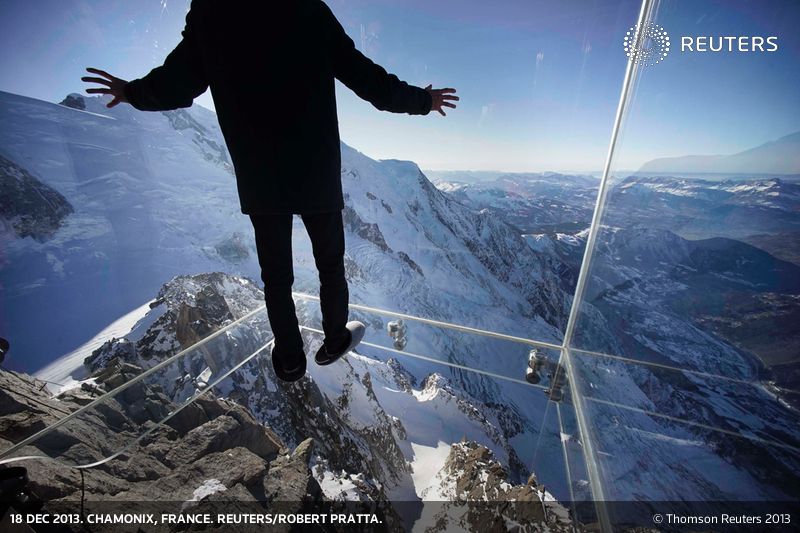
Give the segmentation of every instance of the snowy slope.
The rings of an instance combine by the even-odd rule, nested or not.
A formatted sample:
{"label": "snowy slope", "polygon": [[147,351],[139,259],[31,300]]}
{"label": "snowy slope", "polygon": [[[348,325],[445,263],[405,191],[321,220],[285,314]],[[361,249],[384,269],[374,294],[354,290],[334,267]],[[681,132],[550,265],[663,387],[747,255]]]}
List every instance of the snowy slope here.
{"label": "snowy slope", "polygon": [[[220,248],[240,234],[249,243],[250,230],[247,219],[239,215],[233,177],[223,152],[216,157],[209,153],[209,143],[222,143],[214,114],[199,107],[177,113],[190,117],[195,128],[187,128],[172,115],[139,113],[125,106],[107,110],[98,99],[87,98],[85,111],[0,92],[0,150],[8,158],[63,195],[75,209],[67,219],[50,240],[41,243],[30,238],[10,240],[2,244],[8,261],[2,268],[3,298],[9,307],[3,328],[21,354],[25,354],[25,369],[34,370],[82,344],[110,322],[147,302],[163,283],[177,274],[223,269],[250,274],[257,272],[253,251],[243,260],[231,260],[220,253]],[[41,336],[42,320],[54,334]]]}
{"label": "snowy slope", "polygon": [[[763,367],[755,357],[703,328],[695,317],[728,312],[723,302],[744,299],[759,291],[800,292],[800,268],[749,246],[724,239],[691,242],[664,230],[605,228],[599,242],[585,299],[592,304],[577,322],[574,347],[671,367],[659,368],[574,352],[582,383],[610,497],[622,500],[784,500],[796,498],[800,465],[800,454],[790,448],[800,448],[799,414],[781,401],[762,379]],[[575,249],[582,249],[586,232],[575,236],[528,236],[529,244],[540,250],[551,250],[562,258],[575,257]],[[761,440],[776,442],[778,446],[764,444]]]}
{"label": "snowy slope", "polygon": [[[433,372],[419,383],[396,358],[383,361],[354,352],[333,366],[319,367],[310,362],[307,378],[289,386],[278,381],[266,356],[259,357],[217,388],[217,393],[243,404],[260,420],[274,429],[290,447],[311,436],[316,440],[312,471],[329,499],[410,501],[441,498],[441,491],[429,490],[435,474],[441,471],[452,445],[465,439],[491,449],[499,463],[516,478],[527,479],[531,471],[531,442],[518,446],[519,435],[534,435],[536,420],[512,399],[473,397],[441,374]],[[248,280],[217,273],[176,277],[162,288],[146,316],[131,326],[130,331],[103,344],[87,360],[86,368],[93,373],[118,359],[148,369],[186,346],[192,331],[199,334],[222,327],[246,313],[261,298],[256,285]],[[147,382],[160,387],[174,402],[182,401],[194,392],[182,375],[203,376],[206,382],[215,377],[205,363],[205,347],[173,368],[167,367]],[[270,338],[268,326],[262,319],[234,328],[212,342],[210,350],[231,359],[253,351]],[[560,457],[555,428],[548,424],[545,439],[540,439],[542,463],[556,463],[536,471],[540,479],[547,479],[558,492],[566,495],[563,466],[547,457]],[[317,335],[306,335],[309,353],[313,353],[322,341]],[[527,387],[529,403],[542,397],[541,391]],[[516,437],[508,428],[517,425]]]}
{"label": "snowy slope", "polygon": [[[26,354],[27,369],[35,369],[80,346],[116,318],[143,304],[162,284],[176,275],[220,270],[259,279],[249,220],[239,213],[234,181],[213,113],[198,107],[166,113],[141,113],[124,106],[106,110],[99,98],[84,98],[85,111],[0,92],[0,146],[7,157],[62,194],[76,210],[50,240],[41,243],[29,238],[5,242],[9,261],[3,268],[3,292],[15,311],[6,315],[4,329],[14,332],[16,350]],[[343,145],[343,180],[346,194],[347,252],[353,301],[546,340],[556,340],[566,317],[567,298],[551,257],[533,254],[515,232],[492,216],[475,214],[436,190],[413,163],[394,161],[376,162]],[[316,278],[307,237],[298,221],[295,233],[297,290],[316,292]],[[49,308],[48,320],[58,333],[44,338],[38,333],[43,308]]]}
{"label": "snowy slope", "polygon": [[[214,121],[213,114],[197,107],[172,113],[139,113],[122,106],[108,111],[99,99],[84,98],[84,111],[7,94],[0,94],[0,145],[7,157],[65,196],[76,210],[52,238],[42,243],[20,238],[8,243],[10,261],[3,270],[4,292],[12,308],[2,329],[14,332],[15,353],[32,354],[24,363],[36,369],[84,344],[109,340],[92,337],[117,319],[151,301],[160,286],[175,276],[205,271],[219,271],[259,278],[248,220],[239,214],[233,179]],[[569,303],[557,258],[532,251],[512,228],[488,214],[477,214],[438,191],[412,162],[375,161],[344,145],[342,175],[346,196],[347,265],[352,301],[522,336],[558,341]],[[569,493],[560,458],[561,449],[553,417],[545,418],[547,400],[540,390],[413,359],[403,359],[404,370],[425,394],[417,396],[387,377],[388,353],[365,347],[365,358],[313,377],[331,403],[353,395],[353,409],[336,415],[357,432],[379,420],[388,428],[392,420],[408,421],[407,436],[395,439],[400,462],[384,459],[383,440],[368,438],[355,447],[388,492],[416,497],[422,469],[436,468],[426,450],[459,441],[465,435],[492,448],[516,480],[526,477],[536,460],[561,497]],[[519,379],[523,376],[528,347],[410,323],[407,351]],[[165,318],[164,304],[158,304],[110,351],[93,360],[99,366],[112,355],[151,354],[137,364],[147,367],[180,348],[179,340],[156,333],[147,351],[129,349],[147,337],[143,332]],[[278,387],[262,383],[261,395],[252,393],[257,381],[255,373],[230,390],[278,427],[282,419],[288,442],[292,441],[285,413],[273,413]],[[299,220],[295,227],[296,291],[317,292],[317,282],[308,240]],[[353,313],[369,323],[368,340],[385,345],[392,343],[385,333],[385,317]],[[355,475],[361,463],[350,456],[322,459]],[[299,304],[302,323],[319,328],[318,307]],[[42,337],[43,308],[47,310],[45,326],[56,334]],[[312,354],[321,339],[309,337],[306,349]],[[240,350],[255,338],[238,338]],[[370,388],[362,382],[366,375],[375,376]],[[248,296],[251,308],[261,302]]]}

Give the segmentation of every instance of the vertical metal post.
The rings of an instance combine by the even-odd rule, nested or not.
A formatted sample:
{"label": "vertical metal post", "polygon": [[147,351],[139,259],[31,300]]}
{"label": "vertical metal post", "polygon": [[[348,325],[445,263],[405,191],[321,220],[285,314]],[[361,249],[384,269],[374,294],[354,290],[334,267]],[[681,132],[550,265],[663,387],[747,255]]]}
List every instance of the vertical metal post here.
{"label": "vertical metal post", "polygon": [[[570,351],[572,341],[579,314],[580,305],[589,279],[589,272],[604,210],[608,191],[608,183],[621,125],[626,113],[632,85],[638,72],[638,64],[632,58],[628,63],[622,85],[620,97],[612,130],[608,152],[599,187],[597,199],[590,228],[562,346],[561,356],[569,381],[572,401],[583,446],[584,458],[596,508],[599,524],[602,531],[611,533],[613,529],[606,505],[605,492],[599,470],[594,442],[586,418],[585,407]],[[639,28],[644,28],[644,24],[649,21],[654,11],[653,0],[643,0],[641,5],[637,23]],[[636,47],[640,46],[643,32],[638,32]]]}

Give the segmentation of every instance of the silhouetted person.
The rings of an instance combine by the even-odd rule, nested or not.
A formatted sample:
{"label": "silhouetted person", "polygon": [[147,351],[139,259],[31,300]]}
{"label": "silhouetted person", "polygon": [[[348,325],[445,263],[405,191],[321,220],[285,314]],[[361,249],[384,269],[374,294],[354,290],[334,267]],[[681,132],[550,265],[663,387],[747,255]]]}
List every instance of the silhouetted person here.
{"label": "silhouetted person", "polygon": [[348,321],[348,291],[344,267],[343,201],[340,164],[340,149],[334,79],[338,79],[381,111],[425,115],[434,110],[445,116],[444,107],[455,108],[455,89],[423,89],[403,82],[361,54],[327,6],[321,0],[287,0],[275,2],[236,0],[194,0],[188,13],[183,38],[162,64],[140,79],[127,82],[98,69],[86,69],[99,77],[83,77],[83,81],[103,84],[105,88],[90,88],[86,92],[112,95],[108,108],[126,101],[139,110],[159,111],[191,106],[193,99],[210,87],[218,118],[233,162],[242,212],[249,215],[253,224],[269,319],[275,336],[272,359],[277,376],[290,382],[305,375],[306,360],[292,296],[293,272],[291,245],[292,214],[300,214],[309,235],[320,280],[320,294],[325,340],[315,357],[317,364],[329,364],[356,346],[364,335],[364,324]]}

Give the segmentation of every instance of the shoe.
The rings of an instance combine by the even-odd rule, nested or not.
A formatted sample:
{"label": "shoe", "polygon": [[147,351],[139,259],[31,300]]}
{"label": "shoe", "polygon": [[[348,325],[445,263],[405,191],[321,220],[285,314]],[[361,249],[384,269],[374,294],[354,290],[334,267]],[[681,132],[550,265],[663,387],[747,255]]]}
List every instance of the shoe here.
{"label": "shoe", "polygon": [[353,350],[363,339],[365,332],[365,325],[358,321],[351,321],[346,324],[346,328],[349,338],[343,350],[330,354],[324,344],[320,347],[315,356],[315,361],[318,365],[323,366],[331,364],[347,353]]}
{"label": "shoe", "polygon": [[286,368],[287,361],[283,361],[283,357],[275,357],[275,346],[273,345],[271,352],[272,365],[276,375],[283,381],[288,382],[293,382],[299,380],[305,375],[307,364],[305,354],[301,352],[298,363],[292,364],[292,368]]}

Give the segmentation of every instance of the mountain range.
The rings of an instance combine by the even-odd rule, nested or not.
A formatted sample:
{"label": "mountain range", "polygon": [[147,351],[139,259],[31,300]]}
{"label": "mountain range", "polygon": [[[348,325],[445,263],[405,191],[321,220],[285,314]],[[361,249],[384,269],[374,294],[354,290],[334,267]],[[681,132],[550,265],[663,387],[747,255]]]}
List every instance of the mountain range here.
{"label": "mountain range", "polygon": [[[100,99],[71,95],[61,106],[0,92],[0,148],[7,163],[0,177],[26,199],[24,212],[3,208],[3,334],[13,341],[12,363],[43,378],[78,387],[115,360],[146,369],[260,304],[257,263],[248,219],[238,213],[233,175],[213,113],[198,107],[173,112],[144,114],[123,107],[107,110]],[[650,220],[662,213],[663,225],[646,230],[613,222],[603,240],[579,324],[576,385],[587,396],[588,416],[610,494],[619,500],[792,499],[800,470],[795,455],[775,453],[765,440],[798,446],[797,414],[771,390],[758,358],[706,324],[720,314],[699,297],[690,310],[676,308],[669,296],[713,287],[744,298],[795,294],[795,267],[751,246],[728,240],[687,241],[680,220],[691,207],[709,224],[763,211],[792,220],[793,188],[782,180],[744,184],[683,181],[679,178],[630,178],[612,191],[636,209],[610,209],[609,220]],[[295,393],[288,394],[251,364],[218,392],[238,402],[291,446],[312,435],[322,445],[312,471],[321,488],[343,486],[344,498],[435,498],[453,494],[446,461],[451,453],[472,453],[453,446],[464,440],[487,448],[514,484],[525,484],[532,473],[561,502],[592,497],[581,458],[583,445],[570,401],[560,403],[561,422],[542,390],[510,380],[524,378],[529,346],[416,323],[408,323],[408,345],[399,356],[367,345],[325,372],[314,367]],[[376,161],[343,144],[342,177],[345,193],[346,263],[352,302],[559,344],[567,319],[597,180],[591,177],[548,174],[499,178],[494,184],[432,184],[413,162]],[[301,224],[295,225],[296,290],[316,293],[314,262]],[[385,328],[390,317],[377,313],[353,312],[368,324],[367,341],[391,347]],[[252,328],[219,348],[237,354],[269,339],[268,327]],[[319,329],[320,313],[313,302],[298,305],[303,326]],[[63,198],[57,217],[34,198],[45,189]],[[587,354],[596,351],[676,368],[672,371]],[[174,374],[159,385],[170,396],[185,394]],[[320,338],[306,330],[306,347],[313,352]],[[723,198],[728,214],[705,209]],[[705,426],[745,435],[731,440]],[[766,216],[753,218],[755,229],[773,222]]]}
{"label": "mountain range", "polygon": [[670,157],[655,159],[646,163],[639,169],[638,173],[681,174],[764,174],[793,175],[800,174],[800,131],[750,149],[730,155],[693,155],[678,157]]}

